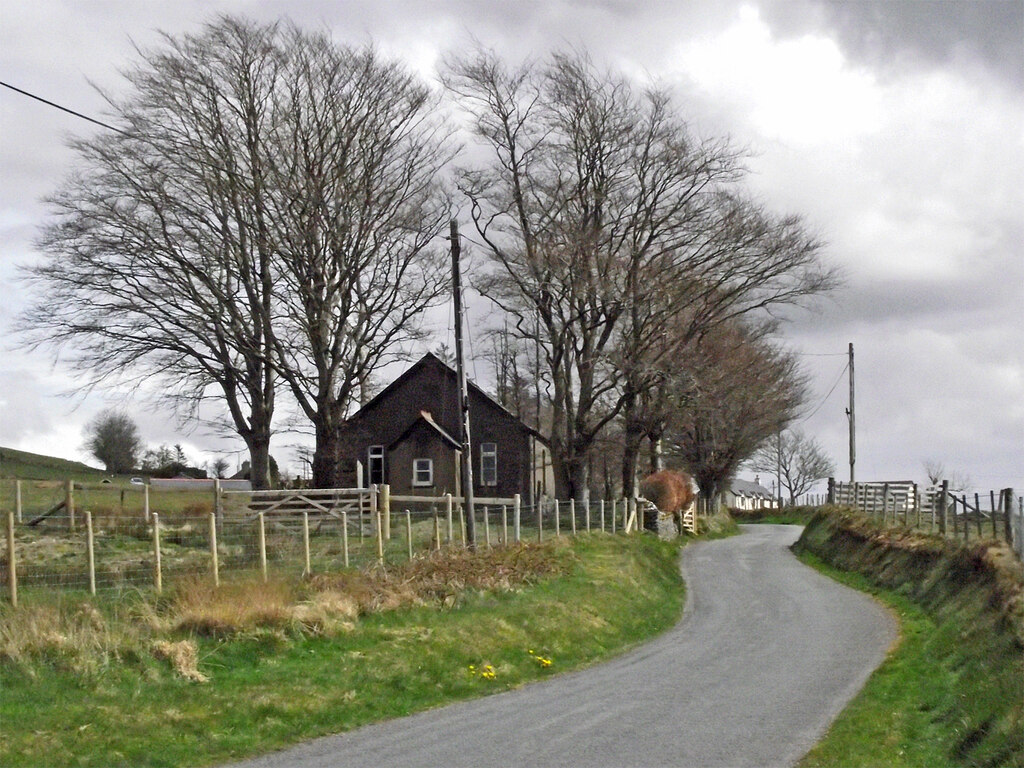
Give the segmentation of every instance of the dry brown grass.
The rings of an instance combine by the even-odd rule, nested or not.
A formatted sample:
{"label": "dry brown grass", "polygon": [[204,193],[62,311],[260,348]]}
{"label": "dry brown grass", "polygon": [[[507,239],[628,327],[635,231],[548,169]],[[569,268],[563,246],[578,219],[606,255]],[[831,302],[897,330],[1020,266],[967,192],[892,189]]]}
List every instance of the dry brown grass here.
{"label": "dry brown grass", "polygon": [[191,681],[201,683],[208,682],[209,678],[198,670],[198,655],[197,648],[194,642],[190,640],[183,640],[175,642],[160,640],[153,643],[151,647],[154,656],[159,659],[168,661],[175,672],[182,677]]}
{"label": "dry brown grass", "polygon": [[312,592],[335,591],[347,595],[354,601],[360,614],[391,610],[405,606],[431,603],[451,607],[465,591],[508,591],[537,581],[542,578],[565,573],[571,567],[570,546],[565,540],[557,539],[543,545],[531,544],[473,551],[455,548],[432,553],[425,557],[416,558],[399,566],[315,576],[307,584]]}
{"label": "dry brown grass", "polygon": [[0,662],[8,662],[31,673],[33,661],[44,660],[53,666],[87,676],[96,674],[112,662],[119,661],[135,654],[140,644],[139,628],[130,624],[113,623],[107,620],[91,602],[27,605],[17,609],[7,609],[0,617]]}
{"label": "dry brown grass", "polygon": [[571,544],[555,539],[549,543],[470,551],[452,547],[399,565],[319,575],[298,583],[275,579],[265,584],[257,573],[213,587],[207,576],[196,576],[174,583],[164,597],[146,596],[130,605],[105,605],[106,615],[92,601],[80,599],[0,609],[0,662],[12,662],[30,673],[34,663],[43,662],[84,674],[95,674],[114,661],[153,657],[168,661],[176,673],[192,681],[201,681],[192,636],[228,638],[272,634],[280,636],[336,634],[352,630],[360,615],[428,604],[451,608],[469,591],[510,591],[547,577],[565,573],[572,567]]}

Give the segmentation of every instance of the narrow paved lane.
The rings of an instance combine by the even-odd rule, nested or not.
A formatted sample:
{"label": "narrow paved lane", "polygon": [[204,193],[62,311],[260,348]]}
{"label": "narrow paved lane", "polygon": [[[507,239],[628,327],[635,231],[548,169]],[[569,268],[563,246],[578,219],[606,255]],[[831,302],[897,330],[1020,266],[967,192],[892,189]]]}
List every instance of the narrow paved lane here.
{"label": "narrow paved lane", "polygon": [[686,768],[792,765],[811,746],[884,657],[897,632],[891,616],[868,597],[833,582],[800,563],[788,549],[801,530],[793,526],[745,526],[743,535],[686,547],[682,564],[689,591],[685,618],[664,636],[611,662],[505,693],[314,741],[242,764],[247,768],[320,768],[344,766],[473,766],[477,768],[519,766],[672,766]]}

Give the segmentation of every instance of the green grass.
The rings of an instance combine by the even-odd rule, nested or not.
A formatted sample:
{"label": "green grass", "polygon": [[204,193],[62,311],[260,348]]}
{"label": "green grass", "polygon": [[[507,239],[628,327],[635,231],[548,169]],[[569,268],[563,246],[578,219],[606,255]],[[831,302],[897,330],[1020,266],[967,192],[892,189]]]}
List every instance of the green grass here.
{"label": "green grass", "polygon": [[97,482],[110,475],[102,470],[76,461],[71,461],[8,448],[0,447],[0,478],[44,480],[63,480],[69,477],[76,481],[89,482]]}
{"label": "green grass", "polygon": [[[208,683],[187,682],[137,643],[93,654],[91,664],[75,664],[57,650],[26,661],[0,657],[0,764],[7,766],[158,766],[205,765],[275,749],[308,738],[510,688],[605,659],[671,626],[682,612],[683,590],[677,566],[677,546],[646,536],[617,537],[593,535],[544,547],[562,566],[563,575],[503,591],[466,591],[449,610],[436,604],[363,615],[349,628],[320,634],[273,629],[224,637],[173,635],[193,640],[198,650],[200,672],[211,677]],[[100,604],[103,613],[137,617],[146,598],[128,593],[119,605]],[[81,624],[88,623],[88,610],[65,605]],[[495,669],[493,680],[469,672],[489,664]],[[10,621],[9,606],[2,607],[0,621]],[[553,660],[544,668],[535,656]],[[61,599],[87,604],[85,597]]]}
{"label": "green grass", "polygon": [[[1024,766],[1024,650],[1015,625],[1019,619],[992,580],[978,560],[968,569],[959,568],[962,551],[936,549],[922,556],[922,548],[890,548],[881,543],[832,534],[830,552],[820,536],[811,545],[819,554],[798,547],[801,559],[843,583],[872,594],[899,616],[901,639],[863,689],[800,764],[801,768],[832,766],[958,767],[985,766],[1005,768]],[[818,557],[845,562],[842,571]]]}

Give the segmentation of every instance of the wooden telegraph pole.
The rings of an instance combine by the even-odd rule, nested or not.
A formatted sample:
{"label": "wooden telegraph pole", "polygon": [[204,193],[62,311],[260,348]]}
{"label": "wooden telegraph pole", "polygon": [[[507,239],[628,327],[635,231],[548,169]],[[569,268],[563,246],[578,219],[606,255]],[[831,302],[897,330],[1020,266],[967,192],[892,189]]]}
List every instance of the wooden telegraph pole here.
{"label": "wooden telegraph pole", "polygon": [[846,412],[848,416],[849,426],[849,450],[850,482],[853,483],[855,479],[856,444],[855,431],[855,420],[854,357],[854,345],[850,341],[848,350],[849,360],[848,364],[849,374],[849,406]]}
{"label": "wooden telegraph pole", "polygon": [[470,418],[467,379],[465,370],[462,332],[463,324],[460,266],[461,247],[459,239],[457,220],[452,219],[450,223],[450,236],[452,260],[452,279],[454,298],[454,308],[456,363],[458,382],[458,406],[461,418],[460,423],[462,454],[460,465],[466,527],[467,546],[472,549],[476,545],[472,463],[472,449],[470,435]]}

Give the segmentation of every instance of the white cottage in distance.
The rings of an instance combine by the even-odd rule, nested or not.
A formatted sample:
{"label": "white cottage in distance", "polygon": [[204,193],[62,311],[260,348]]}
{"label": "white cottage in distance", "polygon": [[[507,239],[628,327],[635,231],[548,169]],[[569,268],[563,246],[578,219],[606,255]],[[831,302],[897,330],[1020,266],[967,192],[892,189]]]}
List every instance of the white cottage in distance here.
{"label": "white cottage in distance", "polygon": [[773,493],[761,485],[759,475],[753,481],[739,480],[734,480],[729,487],[723,494],[723,502],[725,506],[743,510],[752,510],[778,507],[778,502]]}

